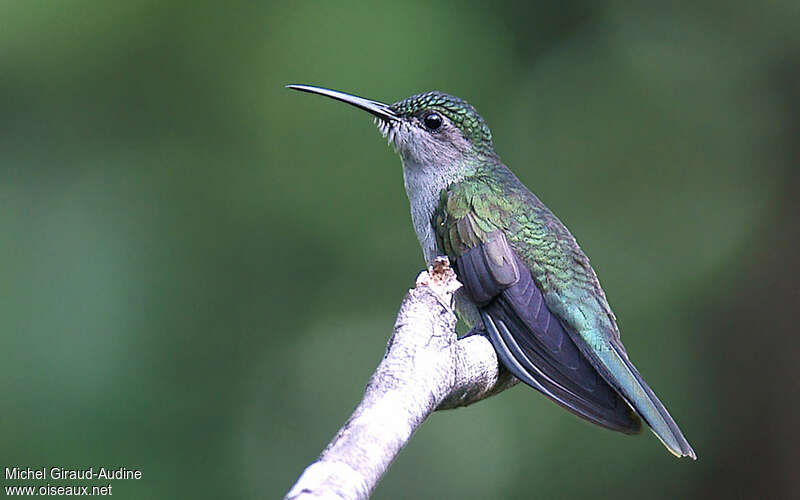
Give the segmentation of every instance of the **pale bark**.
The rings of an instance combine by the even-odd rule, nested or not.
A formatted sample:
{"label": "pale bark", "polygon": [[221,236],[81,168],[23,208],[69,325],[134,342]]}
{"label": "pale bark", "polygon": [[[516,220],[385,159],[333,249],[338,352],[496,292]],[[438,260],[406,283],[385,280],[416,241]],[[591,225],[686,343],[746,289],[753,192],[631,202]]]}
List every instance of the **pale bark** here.
{"label": "pale bark", "polygon": [[409,440],[416,429],[433,411],[469,405],[514,385],[517,381],[499,367],[495,352],[487,338],[480,334],[458,339],[455,331],[456,319],[452,309],[453,295],[460,286],[446,259],[442,257],[429,270],[420,274],[415,288],[409,291],[402,303],[385,356],[370,379],[362,400],[352,415],[315,462],[307,467],[285,498],[289,500],[314,499],[367,499],[398,453]]}

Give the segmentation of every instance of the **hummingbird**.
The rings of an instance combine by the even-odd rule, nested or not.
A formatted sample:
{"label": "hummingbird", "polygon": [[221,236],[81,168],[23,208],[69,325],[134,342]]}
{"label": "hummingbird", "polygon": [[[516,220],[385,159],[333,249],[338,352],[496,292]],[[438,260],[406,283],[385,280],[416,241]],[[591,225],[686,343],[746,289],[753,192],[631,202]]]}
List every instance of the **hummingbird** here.
{"label": "hummingbird", "polygon": [[354,106],[372,114],[380,132],[401,158],[405,189],[409,200],[412,222],[427,265],[432,265],[437,256],[447,255],[462,286],[455,296],[456,313],[475,331],[488,336],[502,365],[514,376],[574,414],[597,425],[626,434],[639,433],[642,419],[675,457],[697,457],[670,414],[630,360],[621,341],[616,318],[589,260],[565,225],[503,164],[495,151],[489,127],[473,106],[459,98],[436,90],[413,95],[390,105],[334,90],[306,85],[287,85],[291,89],[322,95]]}

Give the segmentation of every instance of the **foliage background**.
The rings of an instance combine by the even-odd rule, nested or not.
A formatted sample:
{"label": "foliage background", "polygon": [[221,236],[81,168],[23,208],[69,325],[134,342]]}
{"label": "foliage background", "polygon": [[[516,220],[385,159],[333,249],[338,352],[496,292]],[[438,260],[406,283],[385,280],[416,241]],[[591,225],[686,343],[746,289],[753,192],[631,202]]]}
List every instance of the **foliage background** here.
{"label": "foliage background", "polygon": [[436,414],[422,427],[377,489],[373,498],[800,498],[795,471],[798,460],[798,295],[800,188],[800,5],[796,1],[605,2],[587,1],[513,3],[337,2],[28,1],[0,2],[0,401],[0,459],[3,466],[124,466],[143,470],[142,481],[113,483],[122,498],[279,498],[347,418],[382,353],[400,300],[423,264],[410,223],[399,163],[365,115],[344,105],[283,89],[285,83],[318,84],[389,102],[433,87],[468,99],[490,123],[499,155],[575,232],[598,272],[621,324],[627,350],[683,428],[701,458],[695,463],[670,457],[653,436],[626,437],[588,426],[531,391],[520,387],[468,409]]}

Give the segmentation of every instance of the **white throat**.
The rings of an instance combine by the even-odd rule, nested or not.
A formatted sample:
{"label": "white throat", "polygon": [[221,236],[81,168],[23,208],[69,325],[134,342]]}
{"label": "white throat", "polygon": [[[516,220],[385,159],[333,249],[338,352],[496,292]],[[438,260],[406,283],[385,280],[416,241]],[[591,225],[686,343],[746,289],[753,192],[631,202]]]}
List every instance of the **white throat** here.
{"label": "white throat", "polygon": [[468,141],[451,124],[441,132],[447,135],[438,138],[414,125],[402,120],[390,124],[379,119],[374,120],[382,133],[402,159],[405,189],[409,199],[412,222],[422,249],[426,264],[431,266],[436,256],[443,255],[437,244],[432,219],[439,204],[441,192],[452,184],[463,179],[469,170],[465,164],[465,157],[471,149]]}
{"label": "white throat", "polygon": [[420,244],[427,265],[431,265],[436,257],[443,254],[437,243],[432,220],[434,213],[439,205],[441,192],[453,183],[463,178],[463,174],[457,175],[454,169],[450,169],[419,164],[409,159],[403,158],[403,169],[405,189],[409,199],[412,222]]}

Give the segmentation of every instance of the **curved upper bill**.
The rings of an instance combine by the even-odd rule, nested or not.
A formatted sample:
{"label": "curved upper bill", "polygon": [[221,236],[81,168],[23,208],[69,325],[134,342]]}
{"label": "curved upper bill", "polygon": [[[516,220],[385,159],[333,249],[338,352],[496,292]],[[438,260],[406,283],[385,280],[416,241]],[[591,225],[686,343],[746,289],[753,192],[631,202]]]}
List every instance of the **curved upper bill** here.
{"label": "curved upper bill", "polygon": [[386,121],[391,121],[399,119],[399,116],[386,104],[357,96],[329,89],[306,85],[291,84],[285,86],[288,88],[305,92],[326,96],[339,101],[347,103],[366,111]]}

